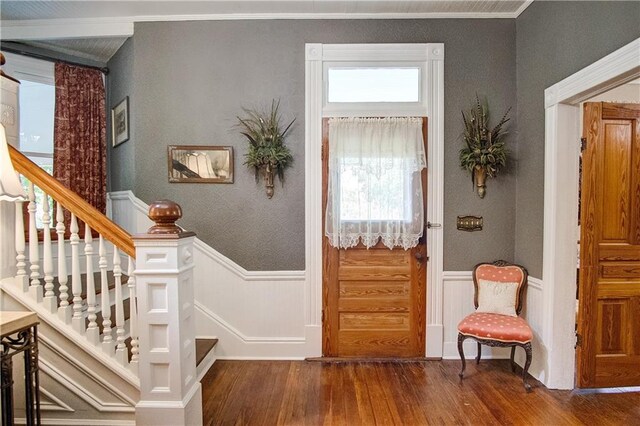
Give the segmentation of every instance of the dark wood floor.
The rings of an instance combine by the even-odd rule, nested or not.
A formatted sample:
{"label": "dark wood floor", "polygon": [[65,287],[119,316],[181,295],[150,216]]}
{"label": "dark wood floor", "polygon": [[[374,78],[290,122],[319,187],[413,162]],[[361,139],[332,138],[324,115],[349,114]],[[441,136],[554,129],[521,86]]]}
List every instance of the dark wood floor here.
{"label": "dark wood floor", "polygon": [[223,424],[266,425],[394,425],[459,424],[488,425],[567,425],[576,424],[599,425],[640,425],[640,393],[591,393],[548,390],[538,383],[531,394],[526,393],[519,378],[511,373],[507,361],[484,361],[478,366],[469,362],[466,375],[462,383],[458,380],[459,361],[435,361],[404,363],[342,363],[332,364],[298,361],[226,361],[218,360],[202,381],[205,425]]}

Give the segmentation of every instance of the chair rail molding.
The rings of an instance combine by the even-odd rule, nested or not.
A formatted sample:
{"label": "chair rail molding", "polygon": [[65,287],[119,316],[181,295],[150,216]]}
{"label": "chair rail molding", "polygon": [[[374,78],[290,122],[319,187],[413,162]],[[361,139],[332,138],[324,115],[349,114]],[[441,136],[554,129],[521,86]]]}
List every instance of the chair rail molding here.
{"label": "chair rail molding", "polygon": [[[426,77],[421,88],[421,99],[427,100],[423,109],[398,114],[401,115],[424,115],[428,117],[428,179],[426,220],[436,223],[442,223],[444,212],[444,61],[445,47],[443,43],[409,44],[332,44],[307,43],[305,47],[306,56],[305,71],[305,242],[306,281],[305,292],[305,320],[308,325],[321,326],[322,288],[322,176],[321,148],[322,144],[322,119],[325,114],[323,98],[323,68],[325,62],[379,61],[384,62],[411,61],[423,63]],[[426,356],[440,358],[443,353],[443,235],[442,228],[432,228],[427,231],[427,247],[431,248],[427,280]],[[321,356],[321,341],[317,341],[317,356]],[[376,115],[384,115],[384,111],[376,111]]]}
{"label": "chair rail molding", "polygon": [[[321,341],[320,327],[305,324],[304,313],[305,271],[248,271],[202,241],[196,238],[193,253],[195,266],[194,270],[196,335],[200,337],[219,338],[216,348],[216,359],[303,359],[317,353],[316,347]],[[129,191],[110,192],[107,197],[107,212],[111,218],[132,233],[143,232],[153,223],[147,218],[148,205]]]}
{"label": "chair rail molding", "polygon": [[578,239],[578,211],[579,162],[580,112],[580,102],[616,86],[640,77],[640,37],[610,54],[546,89],[544,93],[545,109],[545,167],[544,190],[544,224],[542,300],[544,324],[541,337],[546,350],[546,373],[542,382],[549,388],[570,389],[574,387],[575,356],[574,343],[576,263],[578,259],[574,244]]}

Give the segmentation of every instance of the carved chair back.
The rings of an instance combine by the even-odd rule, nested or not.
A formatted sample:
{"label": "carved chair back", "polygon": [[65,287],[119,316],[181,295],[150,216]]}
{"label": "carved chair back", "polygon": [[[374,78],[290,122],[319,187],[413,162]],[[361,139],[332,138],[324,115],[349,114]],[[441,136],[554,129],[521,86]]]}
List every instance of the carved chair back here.
{"label": "carved chair back", "polygon": [[503,261],[496,261],[492,263],[481,263],[475,266],[473,271],[474,291],[474,303],[476,310],[478,307],[478,298],[479,280],[484,280],[501,283],[517,283],[518,287],[516,293],[515,309],[517,316],[521,312],[528,279],[528,273],[526,269],[519,265],[513,264]]}

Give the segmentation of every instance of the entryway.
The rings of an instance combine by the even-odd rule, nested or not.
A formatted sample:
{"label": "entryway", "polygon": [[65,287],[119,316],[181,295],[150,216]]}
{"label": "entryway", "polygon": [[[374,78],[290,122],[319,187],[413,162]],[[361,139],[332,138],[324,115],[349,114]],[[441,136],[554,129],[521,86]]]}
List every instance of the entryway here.
{"label": "entryway", "polygon": [[[575,309],[578,254],[575,247],[578,236],[578,194],[580,123],[580,103],[610,89],[640,77],[640,38],[632,42],[545,90],[545,172],[543,282],[543,294],[542,305],[545,319],[541,340],[548,352],[545,364],[544,383],[548,388],[574,389],[576,377],[575,348],[576,343],[575,323]],[[608,311],[620,316],[619,305]],[[592,312],[606,314],[604,310]]]}
{"label": "entryway", "polygon": [[[430,358],[441,358],[443,349],[443,242],[442,227],[444,207],[444,46],[440,43],[427,44],[306,44],[306,90],[305,94],[306,114],[305,163],[306,267],[308,288],[306,292],[308,327],[318,345],[318,355],[322,355],[328,338],[323,326],[329,314],[323,311],[326,295],[323,291],[324,264],[323,255],[324,225],[322,160],[323,118],[344,118],[373,117],[392,118],[429,117],[429,123],[425,130],[428,156],[427,161],[423,224],[430,222],[435,226],[424,230],[420,244],[424,247],[422,253],[405,253],[405,257],[399,255],[404,249],[386,250],[407,268],[401,274],[409,276],[420,262],[425,284],[418,299],[423,304],[415,318],[416,329],[423,329],[410,340],[407,334],[405,347],[411,347],[411,353]],[[384,90],[369,90],[363,83],[372,79],[358,77],[358,73],[378,74],[379,69],[383,74],[401,76],[402,87],[395,86]],[[387,283],[377,290],[382,292],[413,291],[408,287],[399,290],[393,279],[378,279],[378,284]],[[364,313],[392,323],[400,321],[400,317],[383,311],[380,315],[372,311]],[[346,280],[350,288],[346,292],[360,292],[358,280]],[[374,245],[367,252],[374,253],[382,250]],[[390,102],[380,99],[380,95],[394,97]],[[411,317],[412,307],[406,307],[406,318]],[[346,255],[343,261],[352,263],[351,255]],[[373,86],[385,89],[384,83]],[[330,82],[329,74],[338,78]],[[366,346],[356,342],[352,347]],[[346,321],[352,321],[355,316],[349,316]],[[387,351],[386,356],[397,356]],[[353,335],[362,335],[358,329]],[[351,352],[350,356],[361,356]]]}

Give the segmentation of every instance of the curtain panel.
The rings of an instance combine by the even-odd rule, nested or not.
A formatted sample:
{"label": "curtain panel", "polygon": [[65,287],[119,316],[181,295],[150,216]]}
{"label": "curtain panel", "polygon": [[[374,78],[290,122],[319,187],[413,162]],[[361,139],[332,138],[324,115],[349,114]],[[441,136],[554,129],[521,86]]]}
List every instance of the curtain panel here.
{"label": "curtain panel", "polygon": [[104,213],[106,209],[106,131],[105,90],[101,71],[60,63],[55,63],[55,109],[54,132],[54,177],[71,190],[78,194],[98,210]]}
{"label": "curtain panel", "polygon": [[391,250],[398,245],[406,250],[417,245],[424,229],[424,208],[421,170],[427,167],[423,139],[421,118],[411,117],[407,118],[330,118],[329,123],[329,141],[328,182],[325,233],[333,247],[344,248],[353,247],[361,243],[369,249],[380,241]]}

